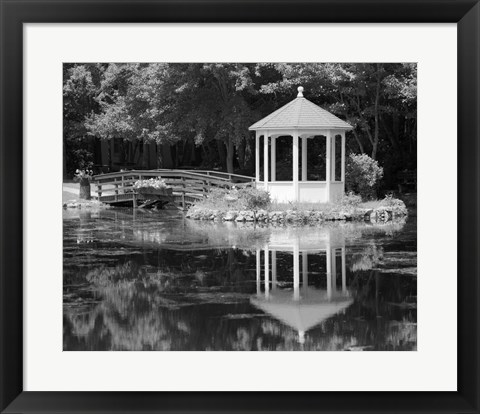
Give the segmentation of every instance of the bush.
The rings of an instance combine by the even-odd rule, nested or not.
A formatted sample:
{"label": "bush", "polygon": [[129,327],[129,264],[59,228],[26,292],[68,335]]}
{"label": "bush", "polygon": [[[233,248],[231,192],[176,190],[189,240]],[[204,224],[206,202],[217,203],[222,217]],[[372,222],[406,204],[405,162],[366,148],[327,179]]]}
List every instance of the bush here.
{"label": "bush", "polygon": [[270,195],[267,191],[259,189],[252,187],[247,187],[240,190],[241,198],[245,199],[245,207],[252,210],[263,209],[267,208],[271,204]]}
{"label": "bush", "polygon": [[265,209],[269,206],[271,202],[269,193],[263,190],[250,187],[243,187],[237,188],[233,187],[232,189],[227,189],[215,188],[210,191],[206,199],[196,203],[196,207],[202,207],[219,210],[254,210]]}
{"label": "bush", "polygon": [[391,207],[399,207],[403,208],[405,207],[405,203],[402,200],[394,198],[393,195],[394,194],[387,194],[382,202],[382,206],[383,205]]}
{"label": "bush", "polygon": [[361,196],[353,193],[354,192],[349,192],[348,194],[344,195],[342,199],[341,200],[341,205],[344,206],[353,207],[357,207],[362,201],[362,200]]}
{"label": "bush", "polygon": [[365,199],[371,199],[376,197],[377,188],[379,183],[383,176],[383,168],[379,166],[378,162],[365,154],[350,154],[347,160],[346,167],[346,190],[358,194]]}

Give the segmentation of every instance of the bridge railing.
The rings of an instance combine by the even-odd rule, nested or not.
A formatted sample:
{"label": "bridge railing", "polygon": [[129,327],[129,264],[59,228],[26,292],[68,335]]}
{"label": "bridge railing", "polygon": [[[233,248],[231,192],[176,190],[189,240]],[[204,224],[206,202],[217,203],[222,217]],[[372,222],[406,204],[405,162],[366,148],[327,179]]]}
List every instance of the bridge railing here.
{"label": "bridge railing", "polygon": [[151,178],[162,178],[167,185],[171,187],[173,193],[182,194],[198,198],[203,198],[213,188],[227,188],[249,185],[253,182],[251,177],[236,175],[238,180],[243,179],[241,182],[233,182],[235,174],[229,174],[233,177],[228,177],[228,173],[209,172],[212,174],[207,174],[207,171],[175,170],[132,170],[120,172],[103,174],[94,176],[93,182],[97,187],[97,192],[99,199],[103,196],[116,196],[115,201],[119,200],[118,196],[135,192],[133,187],[136,181],[141,180],[147,180]]}
{"label": "bridge railing", "polygon": [[236,174],[217,171],[201,170],[185,170],[185,171],[203,174],[210,176],[216,177],[223,178],[227,179],[236,184],[247,183],[251,183],[255,182],[255,178],[253,177],[242,175]]}

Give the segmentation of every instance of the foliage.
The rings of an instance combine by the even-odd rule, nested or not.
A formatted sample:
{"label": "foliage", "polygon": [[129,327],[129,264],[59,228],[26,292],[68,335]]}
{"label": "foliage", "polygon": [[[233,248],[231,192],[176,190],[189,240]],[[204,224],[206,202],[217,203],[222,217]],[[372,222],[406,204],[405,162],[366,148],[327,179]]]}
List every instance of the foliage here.
{"label": "foliage", "polygon": [[83,170],[78,169],[75,171],[74,180],[77,181],[81,182],[86,180],[91,181],[93,177],[93,170],[81,169]]}
{"label": "foliage", "polygon": [[362,201],[362,197],[352,192],[347,193],[349,194],[345,194],[341,200],[341,205],[349,207],[355,207],[359,206]]}
{"label": "foliage", "polygon": [[[386,187],[391,188],[396,184],[398,170],[416,168],[416,123],[417,65],[409,63],[166,63],[119,64],[64,64],[64,138],[68,158],[75,156],[71,149],[79,143],[86,146],[91,145],[91,140],[120,138],[127,142],[154,143],[162,145],[162,153],[172,151],[175,164],[194,165],[193,154],[197,154],[196,165],[210,168],[215,167],[232,172],[236,169],[252,175],[254,168],[254,139],[247,129],[251,124],[289,102],[295,97],[297,85],[305,86],[305,97],[348,122],[354,127],[347,140],[347,154],[353,152],[368,154],[385,166]],[[159,167],[170,168],[162,165],[159,154]]]}
{"label": "foliage", "polygon": [[133,187],[134,189],[147,188],[160,189],[164,189],[171,188],[166,184],[165,180],[158,178],[150,178],[152,179],[144,180],[139,180],[134,183]]}
{"label": "foliage", "polygon": [[366,154],[350,154],[346,162],[346,190],[358,194],[365,199],[375,198],[377,187],[383,176],[383,168],[379,166],[378,162],[370,157]]}
{"label": "foliage", "polygon": [[390,207],[395,207],[406,208],[405,204],[402,200],[394,198],[393,195],[394,194],[387,194],[383,200],[382,201],[382,205]]}
{"label": "foliage", "polygon": [[77,169],[92,169],[93,165],[93,154],[90,148],[83,148],[78,141],[72,141],[74,142],[69,142],[67,150],[67,163],[66,167],[69,174],[74,175]]}
{"label": "foliage", "polygon": [[271,202],[269,192],[264,190],[253,187],[246,187],[241,190],[241,198],[245,200],[245,204],[247,209],[255,210],[268,208]]}
{"label": "foliage", "polygon": [[73,175],[76,168],[84,169],[89,168],[93,165],[94,155],[94,149],[92,143],[92,137],[89,137],[86,127],[86,118],[94,111],[99,111],[98,105],[95,99],[98,89],[103,71],[103,66],[95,64],[76,65],[74,64],[64,64],[63,71],[64,82],[63,85],[63,135],[64,153],[63,168],[64,175]]}
{"label": "foliage", "polygon": [[242,187],[238,188],[234,186],[232,189],[228,189],[216,188],[211,190],[206,199],[199,202],[194,207],[208,208],[214,210],[221,210],[225,211],[232,210],[256,210],[268,208],[271,203],[270,194],[263,190],[252,187]]}

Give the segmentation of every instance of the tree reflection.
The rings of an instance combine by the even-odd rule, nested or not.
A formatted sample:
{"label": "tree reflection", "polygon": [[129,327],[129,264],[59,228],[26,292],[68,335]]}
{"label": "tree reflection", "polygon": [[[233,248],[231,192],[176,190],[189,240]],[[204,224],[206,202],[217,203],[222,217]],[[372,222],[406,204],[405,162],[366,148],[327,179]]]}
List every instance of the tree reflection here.
{"label": "tree reflection", "polygon": [[[290,295],[295,294],[293,252],[276,251],[275,266],[270,261],[267,285],[264,276],[258,281],[256,249],[267,242],[284,243],[298,236],[299,244],[312,247],[323,245],[325,230],[298,228],[286,232],[264,227],[256,236],[255,229],[247,228],[243,234],[238,228],[229,235],[221,235],[225,227],[214,228],[208,223],[191,226],[174,220],[157,224],[143,218],[132,221],[121,215],[114,218],[90,217],[78,222],[73,219],[65,223],[64,310],[64,350],[411,350],[416,349],[416,277],[402,272],[403,262],[397,260],[399,255],[408,256],[410,268],[414,257],[404,250],[410,236],[402,228],[366,226],[332,226],[330,244],[339,243],[332,259],[336,264],[335,290],[340,294],[348,289],[349,305],[338,312],[329,315],[310,327],[300,342],[298,330],[251,303],[260,290],[263,296],[266,288]],[[298,297],[315,292],[327,292],[326,275],[328,265],[325,253],[309,252],[306,259],[299,255]],[[79,233],[93,242],[76,244]],[[346,250],[345,265],[341,260],[341,248]],[[191,245],[193,241],[207,243],[202,247]],[[185,248],[180,244],[182,237],[186,238]],[[234,241],[243,248],[232,247]],[[259,267],[264,273],[265,264]],[[217,242],[227,243],[220,247]],[[311,290],[302,290],[302,285]]]}

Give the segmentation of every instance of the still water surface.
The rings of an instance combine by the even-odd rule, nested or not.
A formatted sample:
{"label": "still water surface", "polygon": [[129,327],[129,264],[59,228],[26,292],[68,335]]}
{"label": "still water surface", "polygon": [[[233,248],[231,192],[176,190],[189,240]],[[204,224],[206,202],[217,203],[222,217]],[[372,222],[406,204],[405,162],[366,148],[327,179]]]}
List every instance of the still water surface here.
{"label": "still water surface", "polygon": [[312,350],[335,351],[379,350],[402,351],[417,350],[417,257],[416,218],[413,211],[406,221],[386,224],[345,223],[295,227],[267,226],[248,224],[194,222],[175,212],[142,212],[125,209],[96,212],[64,211],[64,223],[63,350]]}

